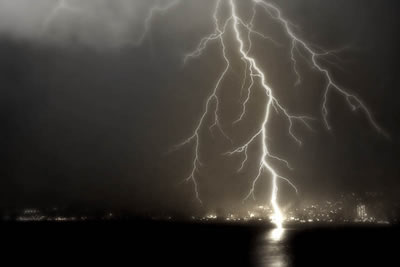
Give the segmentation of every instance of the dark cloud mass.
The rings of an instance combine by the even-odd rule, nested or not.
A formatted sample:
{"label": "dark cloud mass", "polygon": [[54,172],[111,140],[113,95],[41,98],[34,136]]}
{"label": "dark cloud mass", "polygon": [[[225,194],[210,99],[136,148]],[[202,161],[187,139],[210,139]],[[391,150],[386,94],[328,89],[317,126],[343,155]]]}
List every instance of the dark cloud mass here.
{"label": "dark cloud mass", "polygon": [[68,1],[44,0],[33,1],[25,0],[10,1],[2,0],[0,3],[0,31],[18,38],[25,38],[38,41],[58,41],[72,38],[76,38],[85,43],[94,44],[101,41],[106,42],[112,39],[124,38],[124,34],[131,25],[135,25],[138,21],[137,12],[141,9],[137,1],[123,1],[119,0],[113,1]]}
{"label": "dark cloud mass", "polygon": [[[140,212],[185,211],[189,213],[198,208],[191,185],[181,183],[190,170],[192,146],[169,154],[170,149],[190,133],[201,113],[205,99],[224,65],[217,45],[211,46],[203,57],[182,65],[183,55],[195,47],[200,38],[212,30],[212,9],[214,1],[184,0],[169,12],[155,17],[148,36],[139,48],[128,44],[139,38],[144,28],[144,19],[154,1],[104,0],[68,1],[72,7],[52,15],[56,0],[0,0],[0,113],[1,129],[0,207],[29,206],[76,206],[92,208],[116,207]],[[332,93],[330,101],[332,132],[325,131],[320,116],[322,87],[324,80],[303,62],[299,66],[305,78],[302,86],[293,88],[295,77],[291,68],[287,42],[279,26],[261,16],[256,20],[257,28],[273,36],[284,45],[278,48],[260,40],[255,43],[253,54],[258,58],[279,98],[295,112],[306,113],[319,119],[313,123],[314,131],[309,131],[296,124],[296,131],[303,137],[304,145],[299,147],[287,137],[283,123],[275,119],[271,136],[273,152],[288,158],[295,171],[280,170],[300,188],[300,197],[282,184],[281,201],[287,203],[304,199],[314,199],[351,191],[382,191],[392,200],[399,200],[399,137],[400,132],[398,63],[399,59],[398,20],[399,4],[393,0],[380,1],[344,0],[331,1],[313,0],[276,0],[289,20],[299,25],[298,30],[305,39],[327,48],[350,47],[340,53],[339,68],[327,62],[339,83],[354,92],[366,102],[379,123],[390,133],[390,140],[379,135],[368,123],[362,113],[352,113],[342,98]],[[205,165],[199,175],[200,191],[206,207],[241,207],[241,200],[249,188],[255,170],[253,161],[240,175],[235,172],[240,158],[224,158],[221,154],[232,146],[216,133],[212,135],[204,131],[202,155]],[[223,87],[221,117],[228,133],[239,145],[256,128],[263,106],[262,95],[252,101],[247,122],[235,127],[230,124],[239,113],[240,65],[237,61]],[[260,201],[267,200],[269,189],[268,179],[264,180],[257,191]],[[255,146],[249,154],[253,157],[259,152]],[[247,11],[243,0],[242,13]]]}
{"label": "dark cloud mass", "polygon": [[[141,36],[146,27],[145,22],[148,15],[153,14],[156,21],[165,14],[163,9],[176,2],[167,0],[154,1],[134,0],[41,0],[34,1],[25,0],[0,0],[0,34],[8,35],[14,38],[28,40],[42,43],[62,43],[84,45],[94,48],[114,48],[135,43]],[[196,17],[202,16],[204,11],[199,3],[191,3],[191,7],[197,10]],[[170,19],[166,22],[175,28],[184,28],[182,23],[177,24],[175,19]],[[199,20],[192,16],[190,26],[195,28]],[[153,5],[162,8],[151,12]],[[185,3],[181,2],[180,6],[185,8]],[[170,8],[171,13],[174,14],[174,8]],[[208,2],[204,0],[203,5]]]}

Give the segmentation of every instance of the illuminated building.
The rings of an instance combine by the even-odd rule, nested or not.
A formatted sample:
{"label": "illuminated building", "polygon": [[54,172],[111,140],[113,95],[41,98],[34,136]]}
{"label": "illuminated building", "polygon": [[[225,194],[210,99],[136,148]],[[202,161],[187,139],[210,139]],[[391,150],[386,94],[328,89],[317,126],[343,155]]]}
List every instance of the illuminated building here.
{"label": "illuminated building", "polygon": [[358,205],[357,206],[357,219],[355,220],[359,221],[364,222],[368,220],[368,218],[366,210],[366,206],[364,204],[360,204]]}

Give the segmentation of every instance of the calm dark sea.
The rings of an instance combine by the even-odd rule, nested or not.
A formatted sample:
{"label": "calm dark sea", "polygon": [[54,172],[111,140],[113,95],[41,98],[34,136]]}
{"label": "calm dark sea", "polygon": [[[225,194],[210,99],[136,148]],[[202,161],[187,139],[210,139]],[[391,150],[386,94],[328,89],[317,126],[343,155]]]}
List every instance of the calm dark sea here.
{"label": "calm dark sea", "polygon": [[38,263],[48,265],[68,264],[74,266],[166,266],[252,266],[257,267],[272,266],[399,266],[399,248],[400,232],[398,226],[332,226],[313,225],[288,227],[279,234],[270,227],[261,224],[253,225],[198,224],[130,220],[121,222],[48,223],[0,223],[0,236],[2,247],[0,251],[2,262],[9,262],[13,265]]}

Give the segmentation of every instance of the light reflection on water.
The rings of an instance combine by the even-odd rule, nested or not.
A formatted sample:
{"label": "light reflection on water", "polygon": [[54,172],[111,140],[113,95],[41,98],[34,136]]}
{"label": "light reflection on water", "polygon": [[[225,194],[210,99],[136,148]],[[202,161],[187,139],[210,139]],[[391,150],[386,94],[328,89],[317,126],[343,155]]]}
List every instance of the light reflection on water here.
{"label": "light reflection on water", "polygon": [[256,259],[258,267],[291,267],[291,260],[290,255],[288,251],[289,244],[288,240],[288,236],[292,233],[293,230],[287,229],[277,229],[268,230],[260,239],[257,245],[256,250]]}

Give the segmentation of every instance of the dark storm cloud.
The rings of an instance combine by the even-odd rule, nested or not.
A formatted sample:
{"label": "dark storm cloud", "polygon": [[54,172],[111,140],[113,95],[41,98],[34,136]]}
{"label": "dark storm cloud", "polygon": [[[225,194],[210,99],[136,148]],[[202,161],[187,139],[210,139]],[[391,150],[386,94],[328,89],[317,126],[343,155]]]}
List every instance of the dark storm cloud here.
{"label": "dark storm cloud", "polygon": [[[52,12],[55,1],[0,0],[0,116],[2,128],[0,134],[2,166],[1,170],[0,199],[2,206],[69,205],[100,207],[114,206],[138,210],[184,210],[199,207],[195,201],[191,185],[180,183],[188,174],[192,153],[191,146],[168,155],[170,149],[190,133],[203,108],[204,101],[223,65],[216,46],[211,47],[205,56],[182,67],[182,55],[196,45],[200,38],[212,30],[211,18],[214,1],[183,1],[176,9],[155,19],[150,34],[141,47],[123,45],[126,40],[135,40],[143,30],[143,19],[148,13],[150,5],[148,1],[95,0],[67,1],[79,8],[79,12],[62,11],[43,31],[43,24]],[[397,67],[399,57],[397,1],[348,1],[286,0],[279,2],[287,17],[297,24],[304,37],[327,48],[334,48],[350,44],[352,49],[341,54],[341,70],[333,67],[336,79],[363,99],[393,139],[387,140],[376,133],[361,114],[352,113],[341,98],[333,94],[330,103],[333,130],[330,134],[316,121],[314,133],[296,128],[303,137],[304,146],[299,148],[282,134],[285,124],[277,123],[273,131],[273,151],[291,160],[295,171],[286,173],[299,187],[302,199],[344,191],[365,190],[397,192],[398,184],[399,121]],[[235,165],[241,159],[221,157],[221,153],[232,146],[215,133],[204,132],[202,157],[206,164],[200,175],[200,190],[206,206],[227,208],[240,203],[250,184],[255,165],[251,163],[243,173],[237,174]],[[308,113],[319,118],[322,80],[304,64],[300,66],[305,78],[302,88],[293,88],[293,77],[286,48],[278,49],[259,41],[253,50],[281,98],[295,111]],[[262,95],[252,104],[251,120],[237,128],[229,126],[237,114],[240,78],[235,73],[241,73],[238,67],[227,80],[222,93],[225,97],[222,113],[227,130],[239,145],[254,129],[263,106]],[[258,27],[286,43],[281,28],[258,17]],[[265,179],[260,183],[259,196],[261,201],[270,188],[269,180]],[[282,186],[283,199],[296,199],[293,193]],[[254,157],[258,151],[255,147],[251,152]]]}
{"label": "dark storm cloud", "polygon": [[[45,43],[78,43],[98,48],[117,47],[134,43],[140,38],[145,27],[144,23],[145,19],[151,12],[151,6],[157,6],[162,9],[153,12],[155,20],[164,14],[162,8],[169,6],[175,7],[179,5],[181,9],[185,7],[185,3],[189,1],[159,0],[161,1],[152,0],[148,1],[144,0],[54,0],[0,0],[0,35],[7,35],[16,38]],[[205,0],[200,6],[196,0],[191,6],[196,8],[198,16],[202,16],[202,6],[207,6]],[[176,28],[185,28],[188,23],[181,23],[175,20],[169,20],[169,24]],[[196,18],[191,16],[191,27],[196,28]]]}
{"label": "dark storm cloud", "polygon": [[40,0],[36,1],[24,0],[16,0],[14,1],[0,0],[0,32],[19,38],[25,38],[38,41],[46,41],[67,40],[71,38],[77,38],[79,41],[93,45],[100,42],[104,44],[111,40],[115,42],[128,36],[127,31],[138,22],[138,12],[141,8],[138,1],[123,1],[119,0],[111,1],[104,1],[100,0],[90,1],[76,1]]}

